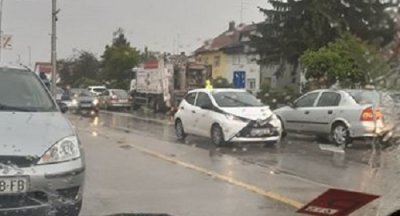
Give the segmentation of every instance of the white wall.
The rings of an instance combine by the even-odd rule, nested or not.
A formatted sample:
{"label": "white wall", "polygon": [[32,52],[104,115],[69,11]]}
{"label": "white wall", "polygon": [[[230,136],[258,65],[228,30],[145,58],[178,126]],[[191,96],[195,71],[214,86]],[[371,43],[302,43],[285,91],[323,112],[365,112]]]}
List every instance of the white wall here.
{"label": "white wall", "polygon": [[[246,75],[246,89],[255,90],[258,90],[260,87],[260,66],[253,60],[251,60],[258,57],[253,55],[240,54],[237,54],[233,55],[228,55],[227,58],[226,77],[231,84],[233,81],[233,73],[236,71],[245,71]],[[252,89],[250,87],[249,79],[251,79],[255,80],[255,87],[256,88]]]}

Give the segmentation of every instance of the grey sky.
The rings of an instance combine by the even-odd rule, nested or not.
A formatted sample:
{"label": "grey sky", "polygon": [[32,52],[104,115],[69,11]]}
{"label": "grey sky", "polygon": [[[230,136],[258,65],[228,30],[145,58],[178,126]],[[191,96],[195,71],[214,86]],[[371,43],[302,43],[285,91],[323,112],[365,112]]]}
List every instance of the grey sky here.
{"label": "grey sky", "polygon": [[[178,41],[181,46],[180,51],[190,52],[201,45],[203,41],[212,37],[227,29],[229,20],[240,21],[240,10],[241,0],[57,0],[61,11],[59,15],[58,30],[58,58],[64,58],[72,55],[75,49],[91,51],[100,57],[106,44],[111,42],[113,32],[119,27],[125,29],[128,38],[132,45],[141,49],[146,45],[152,50],[172,52],[174,41]],[[3,50],[3,62],[16,62],[19,54],[22,63],[28,64],[28,45],[32,51],[32,64],[36,61],[48,61],[50,57],[50,29],[51,25],[50,18],[51,0],[4,0],[3,33],[9,33],[13,35],[13,50]],[[264,17],[259,13],[257,6],[265,7],[267,0],[244,0],[243,22],[248,23],[261,21]]]}

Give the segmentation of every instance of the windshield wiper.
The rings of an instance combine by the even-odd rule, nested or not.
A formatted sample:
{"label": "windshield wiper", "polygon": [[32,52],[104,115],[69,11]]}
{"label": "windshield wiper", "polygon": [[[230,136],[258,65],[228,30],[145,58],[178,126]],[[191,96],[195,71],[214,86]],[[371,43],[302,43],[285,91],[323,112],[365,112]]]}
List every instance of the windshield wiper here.
{"label": "windshield wiper", "polygon": [[0,104],[0,111],[14,111],[29,112],[36,111],[31,109],[21,107],[11,106],[3,104]]}

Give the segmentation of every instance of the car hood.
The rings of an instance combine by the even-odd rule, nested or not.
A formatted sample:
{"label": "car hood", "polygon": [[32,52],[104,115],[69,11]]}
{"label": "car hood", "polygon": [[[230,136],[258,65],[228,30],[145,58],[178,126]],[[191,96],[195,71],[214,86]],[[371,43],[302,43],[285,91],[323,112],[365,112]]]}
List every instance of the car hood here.
{"label": "car hood", "polygon": [[270,117],[272,114],[272,113],[268,106],[264,106],[262,107],[244,107],[224,108],[219,108],[222,110],[227,113],[244,118],[252,120],[266,119]]}
{"label": "car hood", "polygon": [[46,150],[47,150],[58,141],[63,138],[74,134],[72,127],[70,124],[62,114],[58,112],[45,112],[47,113],[39,112],[35,113],[15,112],[0,112],[0,126],[1,148],[0,155],[15,156],[26,156],[39,157],[44,154]]}

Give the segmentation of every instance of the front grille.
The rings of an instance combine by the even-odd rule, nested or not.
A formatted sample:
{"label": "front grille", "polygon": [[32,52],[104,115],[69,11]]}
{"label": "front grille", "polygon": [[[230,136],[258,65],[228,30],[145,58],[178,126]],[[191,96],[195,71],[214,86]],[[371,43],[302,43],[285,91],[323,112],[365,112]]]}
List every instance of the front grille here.
{"label": "front grille", "polygon": [[0,209],[15,208],[25,207],[32,206],[37,206],[45,204],[48,202],[48,196],[43,192],[32,192],[30,193],[14,195],[0,195]]}
{"label": "front grille", "polygon": [[38,158],[37,157],[25,156],[1,156],[0,154],[0,164],[15,166],[22,168],[29,167],[35,164],[38,160]]}
{"label": "front grille", "polygon": [[[237,135],[237,137],[254,138],[279,136],[279,132],[278,132],[277,128],[266,122],[264,122],[250,121],[248,125],[240,131]],[[266,129],[270,132],[263,134],[256,134],[252,133],[253,128],[254,129],[261,130]]]}
{"label": "front grille", "polygon": [[79,187],[72,187],[74,188],[63,189],[57,190],[57,192],[60,198],[74,200],[78,194],[79,191]]}

